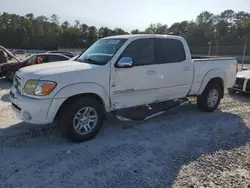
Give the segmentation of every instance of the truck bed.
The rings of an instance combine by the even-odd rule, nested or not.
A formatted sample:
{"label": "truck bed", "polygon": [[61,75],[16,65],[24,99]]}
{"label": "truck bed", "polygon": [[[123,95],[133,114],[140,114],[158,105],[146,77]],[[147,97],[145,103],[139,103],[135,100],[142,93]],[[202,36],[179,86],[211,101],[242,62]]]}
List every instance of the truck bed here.
{"label": "truck bed", "polygon": [[192,56],[192,60],[194,63],[194,71],[195,69],[194,79],[190,95],[194,95],[197,94],[202,86],[203,80],[210,71],[215,71],[221,72],[217,74],[224,80],[224,87],[225,89],[231,87],[235,81],[236,67],[237,62],[235,58],[231,57],[225,57],[205,56]]}

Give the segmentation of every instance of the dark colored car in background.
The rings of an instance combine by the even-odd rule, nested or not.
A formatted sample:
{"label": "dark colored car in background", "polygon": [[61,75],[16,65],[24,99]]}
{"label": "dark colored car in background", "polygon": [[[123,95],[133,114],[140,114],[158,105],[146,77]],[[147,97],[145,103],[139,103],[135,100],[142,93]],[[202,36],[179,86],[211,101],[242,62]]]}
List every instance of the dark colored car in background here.
{"label": "dark colored car in background", "polygon": [[[1,64],[0,65],[0,77],[4,77],[4,75],[7,79],[12,81],[15,75],[15,72],[19,70],[20,68],[36,64],[41,63],[47,63],[52,62],[69,60],[70,58],[66,56],[59,54],[54,54],[44,53],[40,53],[42,54],[37,54],[31,55],[22,60],[19,60],[16,58],[15,57],[16,61],[11,61],[7,63]],[[38,59],[42,62],[37,62],[38,60]]]}
{"label": "dark colored car in background", "polygon": [[74,57],[75,56],[72,52],[62,51],[49,51],[45,53],[61,54],[64,55],[70,58]]}
{"label": "dark colored car in background", "polygon": [[8,62],[8,56],[6,52],[4,50],[0,49],[0,64],[2,64]]}

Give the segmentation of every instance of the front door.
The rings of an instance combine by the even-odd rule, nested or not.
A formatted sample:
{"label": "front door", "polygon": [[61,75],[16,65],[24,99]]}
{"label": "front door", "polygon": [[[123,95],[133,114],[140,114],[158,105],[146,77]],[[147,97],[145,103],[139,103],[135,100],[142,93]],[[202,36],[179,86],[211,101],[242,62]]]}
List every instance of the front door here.
{"label": "front door", "polygon": [[118,60],[124,57],[129,57],[133,59],[133,67],[129,68],[111,68],[112,71],[111,76],[111,86],[110,93],[112,104],[115,109],[127,108],[128,107],[135,106],[143,104],[151,103],[157,98],[156,94],[153,90],[155,87],[156,75],[154,70],[156,66],[154,62],[154,38],[146,38],[144,39],[139,39],[131,42],[126,48],[121,55]]}

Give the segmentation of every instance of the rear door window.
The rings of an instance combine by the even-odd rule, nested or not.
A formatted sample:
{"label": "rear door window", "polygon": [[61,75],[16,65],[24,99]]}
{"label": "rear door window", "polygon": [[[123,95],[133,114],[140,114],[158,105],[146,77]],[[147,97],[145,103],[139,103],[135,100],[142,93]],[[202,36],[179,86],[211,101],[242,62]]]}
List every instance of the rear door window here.
{"label": "rear door window", "polygon": [[182,62],[186,60],[186,56],[183,44],[182,43],[180,40],[172,39],[166,39],[156,38],[155,41],[155,56],[157,64],[172,63]]}

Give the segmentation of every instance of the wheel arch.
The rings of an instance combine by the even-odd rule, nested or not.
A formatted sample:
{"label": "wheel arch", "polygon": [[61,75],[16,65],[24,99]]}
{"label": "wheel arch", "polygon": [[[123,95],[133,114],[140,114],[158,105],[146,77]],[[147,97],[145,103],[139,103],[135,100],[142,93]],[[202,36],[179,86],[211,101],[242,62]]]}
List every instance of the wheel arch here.
{"label": "wheel arch", "polygon": [[212,70],[208,72],[205,76],[203,80],[200,88],[197,94],[197,95],[201,95],[205,89],[209,84],[217,84],[221,86],[222,92],[222,96],[221,96],[223,99],[224,95],[225,78],[225,72],[220,69],[214,69],[216,70]]}
{"label": "wheel arch", "polygon": [[57,119],[64,108],[66,106],[72,102],[72,101],[82,98],[86,97],[87,98],[92,98],[99,102],[103,107],[105,111],[105,104],[103,100],[100,96],[95,93],[80,93],[82,94],[78,94],[71,96],[64,101],[59,108],[56,114],[54,119],[56,120]]}
{"label": "wheel arch", "polygon": [[83,97],[88,97],[93,98],[98,101],[102,104],[105,112],[107,111],[108,113],[111,109],[110,108],[110,101],[107,93],[103,87],[98,84],[92,83],[75,83],[77,84],[72,84],[64,87],[59,90],[53,97],[56,101],[57,99],[63,101],[57,109],[53,109],[55,110],[53,113],[54,119],[56,119],[63,108],[66,105],[74,99],[80,98]]}

